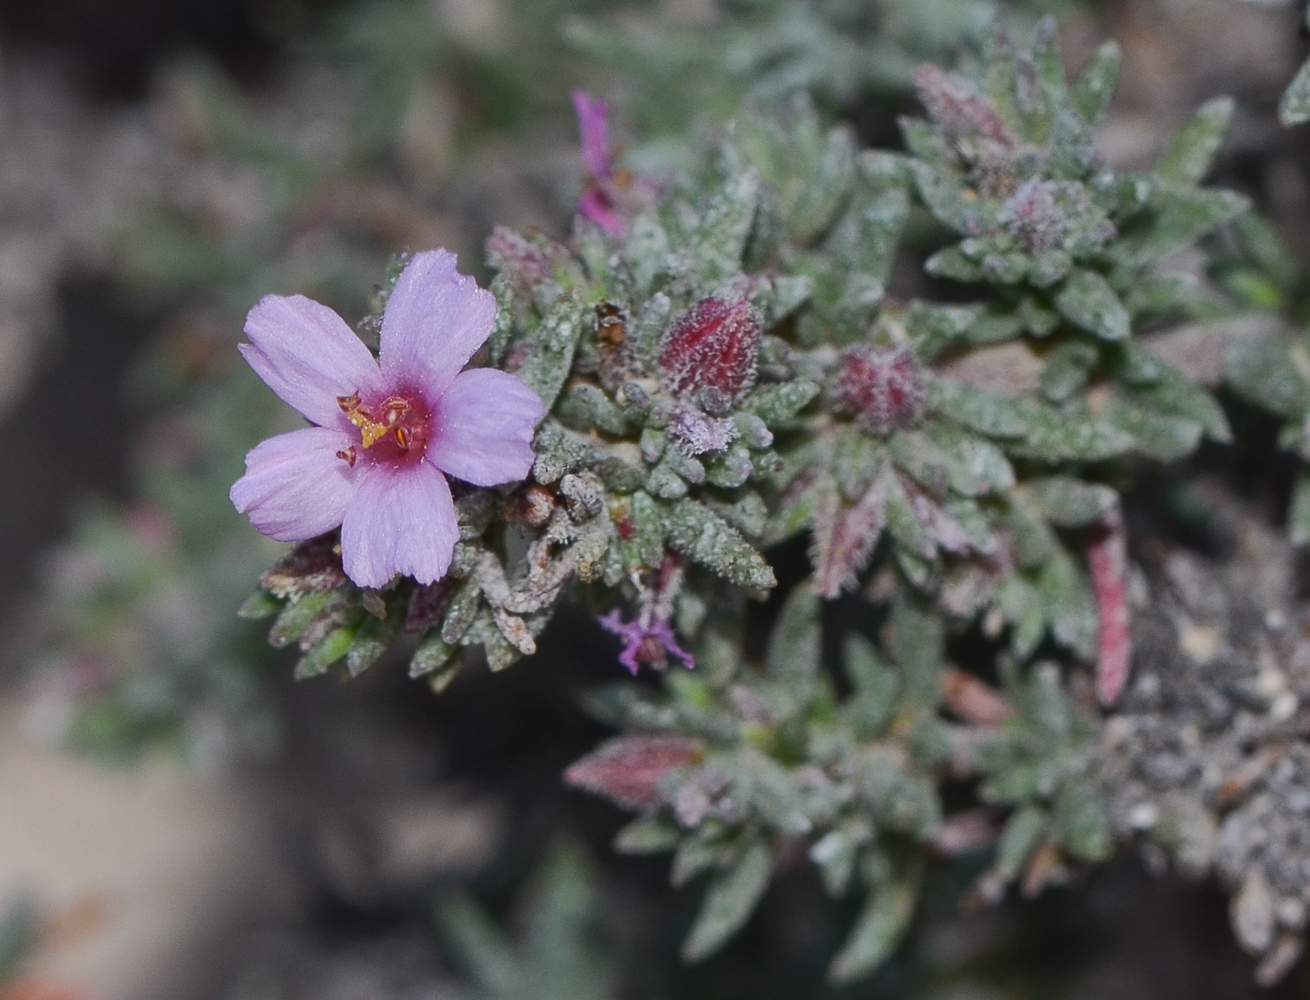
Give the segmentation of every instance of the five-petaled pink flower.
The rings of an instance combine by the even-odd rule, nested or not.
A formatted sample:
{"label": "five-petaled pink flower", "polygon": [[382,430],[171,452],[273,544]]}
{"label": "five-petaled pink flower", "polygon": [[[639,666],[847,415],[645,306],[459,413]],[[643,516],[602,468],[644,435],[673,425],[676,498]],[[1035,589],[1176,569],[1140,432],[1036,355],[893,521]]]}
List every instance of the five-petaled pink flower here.
{"label": "five-petaled pink flower", "polygon": [[245,330],[250,342],[239,347],[247,361],[269,387],[316,426],[269,438],[246,455],[246,474],[231,487],[231,501],[264,534],[281,541],[307,540],[340,526],[343,570],[359,586],[381,587],[399,573],[429,584],[446,574],[459,533],[447,475],[481,487],[525,479],[533,463],[533,428],[546,412],[537,394],[512,374],[488,368],[462,369],[492,331],[496,308],[493,296],[456,271],[456,257],[446,249],[417,254],[406,266],[388,300],[381,325],[380,356],[377,360],[336,312],[303,296],[266,296],[248,314]]}

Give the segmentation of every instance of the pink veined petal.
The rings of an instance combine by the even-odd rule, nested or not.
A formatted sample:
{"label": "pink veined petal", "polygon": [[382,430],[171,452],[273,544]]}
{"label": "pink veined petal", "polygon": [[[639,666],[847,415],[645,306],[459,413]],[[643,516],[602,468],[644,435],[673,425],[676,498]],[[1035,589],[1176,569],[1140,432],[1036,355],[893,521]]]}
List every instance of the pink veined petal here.
{"label": "pink veined petal", "polygon": [[231,487],[230,498],[237,510],[248,515],[255,528],[265,535],[280,541],[298,541],[315,537],[340,525],[360,483],[362,469],[353,469],[336,454],[352,445],[351,436],[335,429],[312,427],[275,436],[264,441],[246,455],[246,474]]}
{"label": "pink veined petal", "polygon": [[400,276],[386,304],[381,328],[380,367],[391,391],[410,387],[423,393],[432,405],[491,333],[495,321],[496,305],[493,295],[477,286],[473,278],[457,273],[455,254],[443,249],[416,254]]}
{"label": "pink veined petal", "polygon": [[397,573],[413,576],[420,584],[430,584],[446,574],[459,534],[455,511],[449,487],[442,473],[429,463],[419,461],[400,467],[378,465],[367,469],[360,488],[346,512],[342,525],[341,542],[344,572],[359,586],[382,587]]}
{"label": "pink veined petal", "polygon": [[572,93],[572,99],[579,126],[582,156],[592,176],[598,179],[610,177],[611,171],[608,129],[608,103],[605,99],[593,98],[586,92],[579,90]]}
{"label": "pink veined petal", "polygon": [[344,320],[328,307],[301,296],[265,296],[248,314],[245,331],[251,343],[238,346],[249,364],[274,392],[308,419],[323,427],[349,427],[336,399],[357,392],[369,398],[386,392],[375,358]]}
{"label": "pink veined petal", "polygon": [[435,431],[424,456],[444,472],[477,486],[489,486],[525,479],[531,469],[535,456],[531,446],[535,427],[546,411],[541,399],[515,375],[492,369],[480,368],[462,372],[455,379],[437,404]]}

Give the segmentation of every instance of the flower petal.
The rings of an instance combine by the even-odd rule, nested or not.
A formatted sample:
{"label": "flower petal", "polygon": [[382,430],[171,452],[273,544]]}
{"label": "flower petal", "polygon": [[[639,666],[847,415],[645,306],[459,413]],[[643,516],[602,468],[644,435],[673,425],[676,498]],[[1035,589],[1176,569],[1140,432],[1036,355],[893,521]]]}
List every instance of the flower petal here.
{"label": "flower petal", "polygon": [[359,486],[361,469],[354,469],[336,453],[351,446],[351,436],[339,430],[315,427],[299,430],[269,438],[250,451],[246,457],[246,474],[231,487],[230,498],[237,510],[248,515],[256,530],[279,541],[298,541],[312,538],[339,526]]}
{"label": "flower petal", "polygon": [[597,179],[609,177],[611,171],[608,128],[608,102],[602,98],[593,98],[583,90],[573,91],[571,96],[579,126],[582,156],[592,176]]}
{"label": "flower petal", "polygon": [[496,310],[495,298],[488,292],[479,288],[473,278],[457,273],[455,254],[443,249],[417,254],[404,269],[387,302],[381,328],[380,367],[391,390],[414,389],[424,393],[432,405],[493,330]]}
{"label": "flower petal", "polygon": [[344,320],[328,307],[300,295],[286,296],[268,295],[249,312],[244,329],[251,342],[238,347],[252,368],[282,399],[319,426],[346,428],[348,424],[336,400],[357,392],[366,397],[381,396],[386,390],[373,355]]}
{"label": "flower petal", "polygon": [[397,573],[411,576],[424,585],[434,582],[446,574],[459,534],[452,497],[444,475],[433,466],[420,460],[397,468],[381,465],[370,468],[344,517],[341,538],[344,571],[358,586],[382,587]]}
{"label": "flower petal", "polygon": [[514,375],[493,369],[480,368],[461,372],[440,399],[436,409],[436,432],[427,447],[425,457],[443,471],[478,486],[489,486],[525,479],[531,469],[535,456],[531,446],[536,423],[547,413],[538,395]]}

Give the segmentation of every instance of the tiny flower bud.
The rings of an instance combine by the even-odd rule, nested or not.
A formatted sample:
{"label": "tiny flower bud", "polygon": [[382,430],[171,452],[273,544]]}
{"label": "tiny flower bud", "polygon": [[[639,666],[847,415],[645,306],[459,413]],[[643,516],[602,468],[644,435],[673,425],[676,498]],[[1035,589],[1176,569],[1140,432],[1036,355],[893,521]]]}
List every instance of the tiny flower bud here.
{"label": "tiny flower bud", "polygon": [[744,300],[728,301],[714,296],[701,300],[674,322],[661,343],[658,365],[662,384],[676,396],[688,396],[706,390],[714,390],[732,400],[754,385],[760,340],[760,323],[752,307]]}
{"label": "tiny flower bud", "polygon": [[925,389],[919,363],[912,351],[903,347],[887,346],[877,347],[862,345],[850,349],[843,354],[834,387],[839,409],[856,415],[869,430],[878,434],[885,434],[898,427],[909,425],[919,418],[925,394]]}

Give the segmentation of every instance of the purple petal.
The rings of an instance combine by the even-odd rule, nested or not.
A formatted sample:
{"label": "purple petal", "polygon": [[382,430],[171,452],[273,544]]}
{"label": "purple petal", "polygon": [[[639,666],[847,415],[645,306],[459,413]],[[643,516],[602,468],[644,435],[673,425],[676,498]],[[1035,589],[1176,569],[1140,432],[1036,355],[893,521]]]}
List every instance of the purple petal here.
{"label": "purple petal", "polygon": [[572,99],[580,130],[582,156],[592,176],[597,179],[609,177],[611,172],[608,127],[608,101],[601,99],[593,98],[583,90],[572,92]]}
{"label": "purple petal", "polygon": [[427,447],[426,458],[444,472],[477,486],[489,486],[525,479],[531,469],[535,456],[531,446],[536,424],[547,412],[538,395],[513,374],[484,368],[465,371],[457,376],[440,400],[437,409],[437,430]]}
{"label": "purple petal", "polygon": [[445,249],[416,254],[401,275],[386,304],[381,330],[380,367],[391,390],[409,389],[421,391],[432,405],[491,333],[497,307],[493,295],[478,287],[474,279],[456,272],[456,256]]}
{"label": "purple petal", "polygon": [[336,453],[351,446],[352,437],[344,432],[315,426],[268,438],[246,455],[246,474],[231,487],[230,498],[237,510],[248,515],[256,530],[279,541],[297,541],[313,538],[336,527],[340,524],[360,484],[362,470],[352,468]]}
{"label": "purple petal", "polygon": [[459,534],[451,493],[443,474],[429,463],[419,461],[397,468],[382,465],[370,467],[343,520],[341,539],[344,572],[359,586],[382,587],[397,573],[413,576],[420,584],[431,584],[446,574]]}
{"label": "purple petal", "polygon": [[321,426],[346,428],[348,424],[337,403],[337,398],[358,392],[363,396],[377,396],[385,391],[378,366],[372,355],[343,319],[329,308],[305,297],[268,295],[249,312],[244,329],[251,343],[238,346],[248,363],[274,392],[312,422]]}
{"label": "purple petal", "polygon": [[584,192],[579,203],[579,213],[584,217],[594,222],[613,235],[620,236],[624,234],[628,227],[627,221],[610,207],[603,193],[593,185]]}

